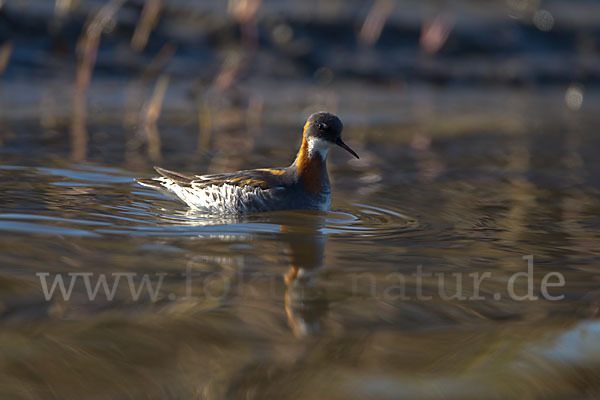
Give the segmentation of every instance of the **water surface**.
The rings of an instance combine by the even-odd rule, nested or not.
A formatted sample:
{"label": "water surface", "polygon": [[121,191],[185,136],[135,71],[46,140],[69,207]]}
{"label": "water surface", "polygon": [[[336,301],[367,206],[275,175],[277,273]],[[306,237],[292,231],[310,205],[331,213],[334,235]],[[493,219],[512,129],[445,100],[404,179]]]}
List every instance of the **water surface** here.
{"label": "water surface", "polygon": [[[597,141],[584,118],[567,125],[548,125],[517,134],[503,130],[446,136],[415,135],[410,141],[394,141],[410,128],[405,125],[348,126],[347,140],[362,157],[350,162],[345,154],[334,152],[329,167],[334,187],[331,213],[281,212],[235,218],[198,215],[160,194],[134,184],[133,177],[150,175],[150,163],[91,153],[87,162],[70,161],[68,148],[50,147],[53,153],[33,157],[19,149],[19,139],[6,143],[0,167],[0,314],[3,372],[0,382],[1,391],[10,398],[112,398],[310,398],[316,386],[322,398],[565,398],[599,394],[600,340],[598,275],[600,220]],[[291,126],[274,134],[265,128],[253,153],[235,160],[245,168],[284,164],[294,154],[279,142],[294,141],[298,131]],[[506,285],[515,273],[527,271],[527,256],[533,256],[533,300],[512,299]],[[226,151],[195,157],[193,172],[229,167],[218,160],[228,160]],[[74,285],[67,300],[58,288],[47,301],[42,281],[50,288],[57,274]],[[548,294],[562,300],[545,299],[540,286],[547,273],[561,273],[565,285],[550,287]],[[168,153],[162,165],[190,171],[193,163],[174,154]],[[110,300],[101,286],[91,301],[85,279],[93,290],[102,275],[110,288],[119,279]],[[519,278],[514,287],[518,296],[527,295],[527,281]],[[48,143],[23,138],[32,152]],[[476,292],[472,279],[489,273]],[[39,129],[28,132],[33,138],[44,134]]]}

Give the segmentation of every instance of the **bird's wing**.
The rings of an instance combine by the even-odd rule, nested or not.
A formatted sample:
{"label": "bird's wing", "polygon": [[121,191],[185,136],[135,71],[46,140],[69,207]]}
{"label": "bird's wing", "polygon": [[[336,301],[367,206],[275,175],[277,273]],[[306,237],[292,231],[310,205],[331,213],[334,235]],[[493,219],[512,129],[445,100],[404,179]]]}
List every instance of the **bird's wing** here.
{"label": "bird's wing", "polygon": [[229,173],[194,176],[185,175],[180,173],[163,169],[155,166],[155,170],[162,176],[171,180],[180,186],[199,189],[214,185],[220,185],[227,184],[235,186],[242,186],[255,187],[263,189],[267,189],[284,186],[286,169],[285,168],[248,170]]}
{"label": "bird's wing", "polygon": [[227,184],[235,186],[255,187],[263,189],[269,189],[282,186],[284,182],[285,169],[281,168],[279,169],[260,169],[240,171],[230,173],[196,176],[192,182],[192,186],[196,188],[201,188],[212,185],[218,185]]}

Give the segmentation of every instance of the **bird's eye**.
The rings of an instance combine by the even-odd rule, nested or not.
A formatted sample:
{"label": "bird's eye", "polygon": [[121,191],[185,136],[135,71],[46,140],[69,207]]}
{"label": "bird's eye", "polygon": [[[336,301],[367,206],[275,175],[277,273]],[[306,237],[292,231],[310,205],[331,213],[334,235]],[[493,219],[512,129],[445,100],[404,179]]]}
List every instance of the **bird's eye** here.
{"label": "bird's eye", "polygon": [[328,128],[327,124],[323,123],[319,123],[318,125],[318,129],[322,131],[326,130]]}

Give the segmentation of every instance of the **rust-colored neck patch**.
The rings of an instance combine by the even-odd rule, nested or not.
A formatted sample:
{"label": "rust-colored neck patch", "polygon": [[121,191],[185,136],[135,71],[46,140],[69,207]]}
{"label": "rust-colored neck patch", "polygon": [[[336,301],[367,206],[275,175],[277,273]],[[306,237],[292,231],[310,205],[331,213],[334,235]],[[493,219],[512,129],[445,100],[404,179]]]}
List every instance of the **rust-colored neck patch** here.
{"label": "rust-colored neck patch", "polygon": [[302,181],[305,189],[314,193],[321,191],[324,179],[324,174],[323,169],[326,168],[324,159],[317,153],[312,156],[309,154],[308,143],[306,136],[306,131],[310,125],[310,122],[307,122],[304,127],[302,144],[296,159],[296,170]]}

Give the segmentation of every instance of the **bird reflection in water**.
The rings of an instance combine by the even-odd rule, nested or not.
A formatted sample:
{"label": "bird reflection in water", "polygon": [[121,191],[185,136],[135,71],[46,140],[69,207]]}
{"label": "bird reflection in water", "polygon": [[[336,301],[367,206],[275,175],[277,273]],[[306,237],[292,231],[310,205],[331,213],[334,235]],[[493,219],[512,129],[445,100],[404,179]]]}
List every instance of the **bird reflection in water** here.
{"label": "bird reflection in water", "polygon": [[[234,217],[224,218],[212,218],[189,211],[183,217],[176,222],[202,226],[245,223],[259,223],[278,227],[277,239],[286,250],[289,262],[289,268],[283,277],[285,284],[284,302],[288,323],[295,336],[304,337],[320,332],[323,320],[328,312],[329,303],[324,289],[315,284],[315,278],[323,264],[327,235],[324,231],[326,214],[321,212],[307,211],[289,211],[268,213],[244,219]],[[194,267],[198,269],[200,264],[213,262],[218,264],[223,269],[228,271],[229,276],[232,280],[238,271],[243,268],[243,258],[234,260],[228,256],[220,257],[217,261],[213,255],[197,255],[194,260],[202,260]],[[217,237],[223,240],[239,240],[239,236],[232,236],[213,232],[207,236]]]}
{"label": "bird reflection in water", "polygon": [[324,216],[320,214],[312,214],[302,219],[302,225],[281,225],[282,240],[288,244],[290,266],[284,278],[286,286],[285,297],[285,309],[289,325],[295,336],[301,337],[317,333],[321,330],[322,321],[328,310],[328,303],[325,291],[314,283],[314,279],[323,264],[324,255],[327,237],[323,230],[325,223]]}

